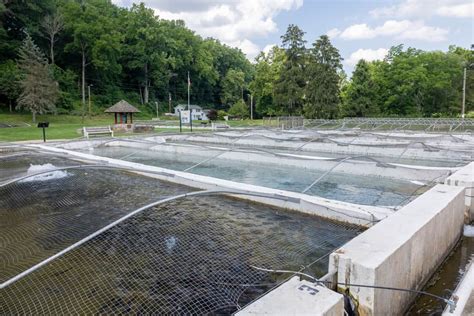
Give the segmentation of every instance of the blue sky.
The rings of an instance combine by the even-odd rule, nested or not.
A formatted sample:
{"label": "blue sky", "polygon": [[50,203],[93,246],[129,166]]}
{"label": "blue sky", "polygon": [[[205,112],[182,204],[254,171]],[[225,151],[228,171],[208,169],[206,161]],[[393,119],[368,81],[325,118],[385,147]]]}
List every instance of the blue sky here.
{"label": "blue sky", "polygon": [[[452,44],[468,48],[474,43],[474,3],[470,0],[388,0],[381,1],[367,0],[184,0],[142,0],[148,6],[154,9],[157,15],[163,18],[184,20],[189,27],[204,37],[214,37],[232,46],[239,47],[251,60],[262,50],[266,50],[273,45],[280,45],[280,37],[285,31],[288,24],[296,24],[306,32],[306,39],[310,46],[321,34],[328,34],[344,59],[344,69],[350,74],[356,62],[362,58],[369,60],[382,59],[391,46],[401,44],[426,50],[445,50]],[[133,0],[111,0],[117,4],[123,6],[130,6]]]}

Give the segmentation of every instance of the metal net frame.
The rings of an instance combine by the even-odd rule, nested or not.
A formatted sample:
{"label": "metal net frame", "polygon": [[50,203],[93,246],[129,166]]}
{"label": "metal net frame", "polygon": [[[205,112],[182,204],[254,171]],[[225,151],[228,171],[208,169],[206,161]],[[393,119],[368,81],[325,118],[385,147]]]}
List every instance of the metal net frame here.
{"label": "metal net frame", "polygon": [[[127,142],[137,148],[114,158],[147,164],[148,160],[142,162],[143,150],[148,151],[151,157],[154,152],[147,149],[140,149],[139,146],[162,146],[173,147],[186,146],[200,152],[201,157],[196,156],[195,161],[190,163],[183,161],[183,167],[175,166],[170,168],[179,171],[195,173],[197,167],[203,170],[196,173],[205,175],[206,168],[213,168],[216,163],[225,164],[226,159],[223,155],[231,153],[248,154],[307,161],[308,164],[325,165],[327,169],[315,170],[308,169],[303,179],[307,182],[303,187],[288,190],[320,196],[337,200],[336,192],[332,193],[331,184],[347,181],[340,178],[347,176],[341,170],[347,164],[359,165],[366,170],[370,168],[378,168],[378,179],[384,179],[384,169],[389,168],[409,174],[413,168],[403,160],[409,151],[426,152],[426,156],[432,156],[428,153],[449,152],[458,156],[459,161],[449,161],[450,167],[442,168],[433,167],[429,171],[432,176],[425,176],[422,182],[415,179],[411,181],[406,180],[407,185],[402,186],[400,192],[378,185],[380,181],[375,178],[366,189],[372,192],[361,202],[354,200],[348,202],[384,207],[390,209],[397,209],[437,183],[441,183],[449,175],[450,171],[464,165],[468,161],[462,159],[462,154],[468,154],[473,149],[468,140],[452,135],[432,135],[427,140],[422,137],[412,137],[386,134],[382,135],[372,132],[350,132],[324,133],[316,131],[296,131],[276,132],[269,134],[262,131],[234,131],[187,135],[185,136],[171,136],[166,142],[160,140],[133,138],[122,139],[120,147],[127,147]],[[393,157],[375,157],[368,152],[364,154],[355,153],[352,155],[340,153],[320,157],[314,155],[310,150],[304,151],[310,144],[333,144],[349,152],[352,147],[363,153],[371,148],[380,149],[389,148],[395,151]],[[378,141],[373,143],[365,143],[358,140],[361,135],[368,136]],[[107,140],[98,146],[104,148],[116,140]],[[255,140],[261,140],[258,145],[252,146],[248,143]],[[447,142],[444,146],[437,144],[440,140]],[[244,159],[241,164],[252,163]],[[168,168],[167,164],[155,166]],[[430,166],[421,166],[427,171]],[[416,158],[405,158],[416,162]],[[223,179],[234,180],[223,175]],[[177,160],[186,158],[184,154]],[[346,190],[350,195],[349,186]],[[282,187],[270,186],[277,189]],[[274,143],[265,142],[266,139]],[[267,177],[263,172],[262,177]],[[288,170],[290,174],[295,173]]]}
{"label": "metal net frame", "polygon": [[463,118],[371,118],[355,117],[353,118],[345,118],[336,120],[322,119],[311,119],[305,120],[304,128],[317,128],[358,129],[371,130],[414,131],[414,130],[430,132],[458,132],[462,131],[467,132],[472,132],[474,129],[474,119]]}
{"label": "metal net frame", "polygon": [[[32,181],[21,180],[0,187],[1,205],[0,218],[11,218],[6,226],[13,226],[11,231],[1,230],[2,244],[27,246],[13,247],[1,255],[10,267],[7,278],[46,257],[45,263],[0,290],[0,314],[87,314],[91,313],[204,314],[230,314],[285,280],[281,276],[257,270],[253,266],[275,269],[302,269],[316,276],[324,274],[327,264],[327,254],[361,232],[361,228],[222,197],[191,197],[184,194],[180,200],[165,199],[166,203],[143,209],[137,214],[129,208],[139,200],[144,203],[142,192],[156,197],[164,193],[150,191],[150,180],[160,185],[160,181],[120,171],[90,169],[86,166],[65,177],[41,179],[39,175],[31,176]],[[119,178],[130,187],[136,186],[135,191],[129,189],[128,206],[106,198],[121,190],[110,188],[111,181],[120,186]],[[106,191],[101,195],[96,195],[84,186],[92,183]],[[85,241],[62,253],[57,252],[80,238]],[[116,218],[123,219],[104,230],[95,230]],[[83,205],[88,212],[80,212],[83,221],[77,216]],[[70,203],[63,203],[72,199],[71,194],[80,197]],[[166,195],[176,194],[176,190],[167,189]],[[36,200],[46,200],[47,204],[38,204]],[[53,253],[62,255],[50,259]],[[88,178],[89,174],[95,174],[94,179]],[[99,218],[96,226],[90,224]]]}

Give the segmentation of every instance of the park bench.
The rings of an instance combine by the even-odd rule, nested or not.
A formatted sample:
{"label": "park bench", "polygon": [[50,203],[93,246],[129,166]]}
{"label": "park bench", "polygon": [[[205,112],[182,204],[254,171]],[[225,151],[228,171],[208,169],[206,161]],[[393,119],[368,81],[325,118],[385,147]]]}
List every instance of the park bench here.
{"label": "park bench", "polygon": [[106,134],[111,136],[112,137],[114,136],[110,126],[106,126],[104,127],[83,127],[83,135],[88,139],[91,137],[89,136],[98,135],[104,135]]}
{"label": "park bench", "polygon": [[212,123],[212,130],[224,129],[228,129],[230,126],[226,124],[218,123]]}

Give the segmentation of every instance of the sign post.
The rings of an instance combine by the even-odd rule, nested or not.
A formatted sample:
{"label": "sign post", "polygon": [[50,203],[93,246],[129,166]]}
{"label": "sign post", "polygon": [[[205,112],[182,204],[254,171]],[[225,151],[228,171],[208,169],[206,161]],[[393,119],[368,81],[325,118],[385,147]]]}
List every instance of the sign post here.
{"label": "sign post", "polygon": [[190,121],[189,119],[190,123],[190,129],[192,133],[192,109],[189,110],[190,114]]}
{"label": "sign post", "polygon": [[49,126],[49,122],[39,122],[37,127],[40,128],[42,128],[43,134],[43,141],[46,142],[46,139],[45,128],[48,128]]}

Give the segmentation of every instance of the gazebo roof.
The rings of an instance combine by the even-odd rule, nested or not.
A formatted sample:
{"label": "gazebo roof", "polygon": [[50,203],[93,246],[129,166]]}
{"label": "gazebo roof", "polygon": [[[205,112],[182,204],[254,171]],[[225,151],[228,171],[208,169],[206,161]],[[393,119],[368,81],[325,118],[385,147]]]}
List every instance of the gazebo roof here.
{"label": "gazebo roof", "polygon": [[127,102],[123,100],[121,100],[114,105],[105,110],[105,112],[110,113],[135,113],[140,112],[139,110]]}

